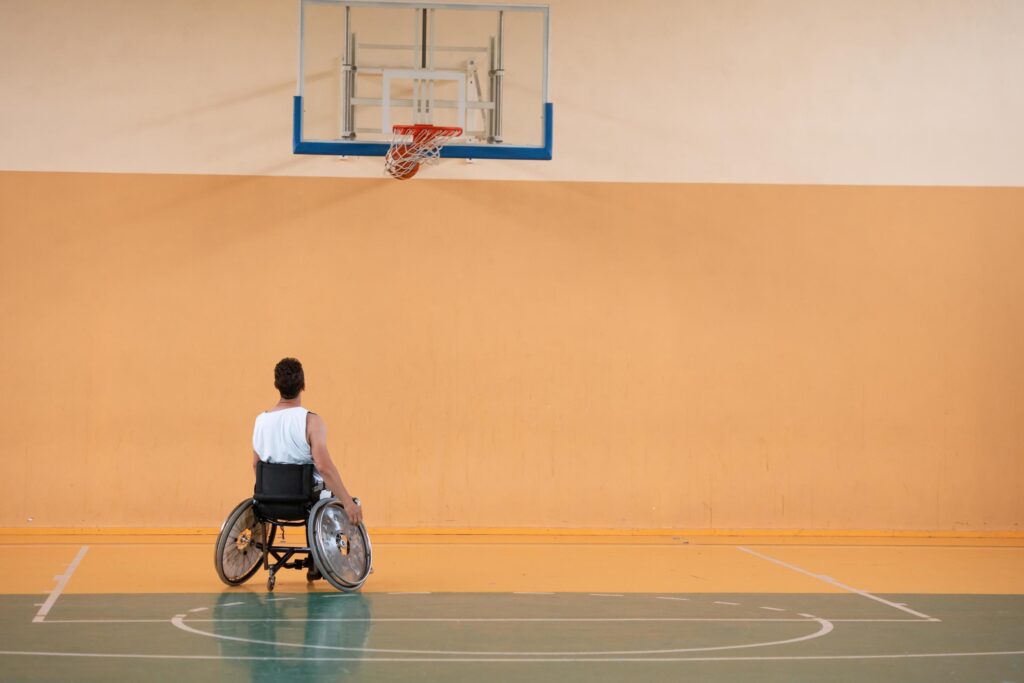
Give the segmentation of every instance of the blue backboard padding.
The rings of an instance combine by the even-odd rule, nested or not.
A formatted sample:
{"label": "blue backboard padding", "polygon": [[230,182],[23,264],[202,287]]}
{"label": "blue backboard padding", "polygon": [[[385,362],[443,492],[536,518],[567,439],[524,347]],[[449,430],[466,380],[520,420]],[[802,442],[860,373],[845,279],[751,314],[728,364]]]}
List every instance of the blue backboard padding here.
{"label": "blue backboard padding", "polygon": [[[545,122],[545,143],[541,146],[473,145],[450,145],[441,149],[441,158],[501,159],[522,160],[552,160],[553,138],[553,104],[547,102],[544,106]],[[302,96],[295,96],[293,114],[293,153],[300,154],[343,156],[385,156],[390,145],[385,142],[369,142],[338,140],[330,141],[307,141],[302,139]]]}

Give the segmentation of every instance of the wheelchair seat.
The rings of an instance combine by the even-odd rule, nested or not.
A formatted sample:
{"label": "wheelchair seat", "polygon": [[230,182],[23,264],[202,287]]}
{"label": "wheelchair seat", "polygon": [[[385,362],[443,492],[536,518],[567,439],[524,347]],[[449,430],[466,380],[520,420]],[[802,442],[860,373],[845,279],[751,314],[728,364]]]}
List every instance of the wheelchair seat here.
{"label": "wheelchair seat", "polygon": [[[267,589],[273,591],[277,572],[283,568],[306,569],[308,582],[321,577],[341,591],[357,591],[372,572],[372,553],[369,536],[361,523],[353,526],[340,502],[334,498],[321,498],[322,486],[317,485],[313,465],[294,465],[257,462],[254,496],[239,503],[226,520],[220,531],[215,549],[215,567],[221,580],[228,585],[238,585],[248,580],[262,567],[269,572]],[[305,527],[307,544],[303,546],[273,544],[278,530],[286,527]]]}
{"label": "wheelchair seat", "polygon": [[313,464],[295,465],[266,463],[261,461],[257,465],[253,500],[258,516],[270,520],[274,519],[288,521],[307,520],[312,504],[319,498],[320,492],[314,485],[314,468]]}

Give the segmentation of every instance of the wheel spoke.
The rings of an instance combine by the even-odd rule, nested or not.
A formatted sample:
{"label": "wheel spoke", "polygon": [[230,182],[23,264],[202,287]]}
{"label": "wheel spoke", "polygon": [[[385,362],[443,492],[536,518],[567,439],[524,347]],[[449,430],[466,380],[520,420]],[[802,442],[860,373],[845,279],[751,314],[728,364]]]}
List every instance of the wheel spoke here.
{"label": "wheel spoke", "polygon": [[222,564],[226,577],[231,580],[238,580],[245,576],[262,558],[261,548],[262,543],[263,525],[257,520],[253,509],[249,508],[238,516],[228,533],[222,556]]}

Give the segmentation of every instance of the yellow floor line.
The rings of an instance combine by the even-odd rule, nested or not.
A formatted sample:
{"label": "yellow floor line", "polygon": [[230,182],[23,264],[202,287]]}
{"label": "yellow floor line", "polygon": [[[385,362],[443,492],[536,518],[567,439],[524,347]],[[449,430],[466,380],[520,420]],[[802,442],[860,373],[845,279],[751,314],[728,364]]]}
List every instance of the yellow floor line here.
{"label": "yellow floor line", "polygon": [[[444,527],[437,528],[415,527],[411,528],[390,527],[369,529],[374,536],[536,536],[582,537],[587,536],[618,537],[700,537],[851,538],[938,539],[1024,539],[1024,531],[1009,530],[995,531],[943,530],[881,530],[877,529],[855,530],[820,529],[603,529]],[[75,536],[79,535],[102,536],[215,536],[220,529],[213,527],[188,528],[62,527],[38,528],[13,527],[0,529],[0,536]]]}

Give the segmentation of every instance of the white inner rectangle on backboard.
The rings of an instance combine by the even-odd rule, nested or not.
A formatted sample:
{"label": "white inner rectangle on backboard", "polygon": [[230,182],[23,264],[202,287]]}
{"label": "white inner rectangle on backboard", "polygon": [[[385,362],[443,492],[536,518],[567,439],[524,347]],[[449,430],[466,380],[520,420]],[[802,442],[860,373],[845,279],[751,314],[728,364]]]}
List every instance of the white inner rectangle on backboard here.
{"label": "white inner rectangle on backboard", "polygon": [[433,81],[455,81],[458,91],[456,103],[458,127],[465,129],[466,113],[466,73],[450,70],[406,69],[382,69],[382,125],[381,132],[390,136],[392,132],[391,110],[392,80],[407,80],[413,82],[413,108],[415,120],[409,123],[432,123],[432,114],[435,107],[435,101],[433,97]]}

